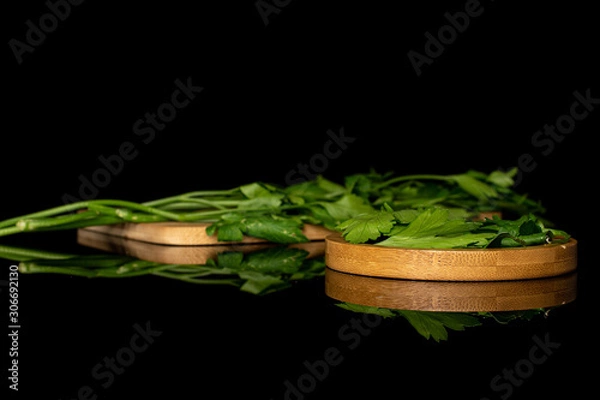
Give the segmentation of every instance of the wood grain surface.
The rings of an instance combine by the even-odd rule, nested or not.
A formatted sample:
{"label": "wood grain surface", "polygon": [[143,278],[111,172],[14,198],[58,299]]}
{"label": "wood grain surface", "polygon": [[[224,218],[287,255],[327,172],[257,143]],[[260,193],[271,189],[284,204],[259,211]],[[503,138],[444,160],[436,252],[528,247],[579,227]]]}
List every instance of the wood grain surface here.
{"label": "wood grain surface", "polygon": [[[145,242],[168,245],[216,245],[240,243],[263,243],[267,240],[246,236],[242,241],[236,242],[226,242],[218,241],[217,236],[211,236],[206,233],[206,229],[211,223],[156,222],[150,223],[126,223],[110,225],[102,225],[87,227],[79,230],[92,231]],[[324,240],[332,231],[326,228],[319,226],[306,224],[303,228],[304,235],[310,240]]]}
{"label": "wood grain surface", "polygon": [[452,282],[408,280],[370,277],[339,272],[328,268],[325,274],[325,291],[327,296],[339,301],[375,307],[408,310],[457,312],[502,311],[524,310],[554,307],[569,303],[576,299],[577,291],[577,273],[573,272],[555,277],[523,280],[483,282]]}
{"label": "wood grain surface", "polygon": [[[77,233],[77,240],[80,245],[112,253],[127,255],[148,261],[169,264],[191,264],[200,265],[204,264],[210,259],[215,259],[221,252],[239,252],[248,253],[282,245],[267,242],[253,243],[244,243],[209,245],[197,245],[177,246],[151,243],[103,233],[87,229],[80,229]],[[325,241],[316,241],[306,242],[308,243],[292,244],[286,247],[298,248],[308,251],[307,259],[324,255]]]}
{"label": "wood grain surface", "polygon": [[552,244],[513,248],[481,249],[418,249],[396,248],[365,244],[351,244],[345,241],[340,234],[335,233],[326,237],[326,247],[325,260],[328,267],[337,271],[368,276],[421,280],[454,281],[486,281],[532,279],[559,275],[576,270],[577,265],[577,242],[574,238],[564,244]]}

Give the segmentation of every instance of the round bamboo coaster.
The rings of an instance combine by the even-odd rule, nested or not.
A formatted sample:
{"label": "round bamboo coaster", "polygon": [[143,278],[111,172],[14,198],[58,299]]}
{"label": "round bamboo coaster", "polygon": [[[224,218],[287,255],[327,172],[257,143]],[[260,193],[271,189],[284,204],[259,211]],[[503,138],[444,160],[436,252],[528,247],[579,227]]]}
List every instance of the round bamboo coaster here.
{"label": "round bamboo coaster", "polygon": [[426,249],[396,248],[365,244],[349,244],[338,232],[326,237],[325,261],[328,267],[337,271],[360,275],[414,280],[455,281],[490,281],[531,279],[561,275],[575,270],[577,265],[577,240],[571,239],[565,244],[550,244],[512,248],[476,249]]}

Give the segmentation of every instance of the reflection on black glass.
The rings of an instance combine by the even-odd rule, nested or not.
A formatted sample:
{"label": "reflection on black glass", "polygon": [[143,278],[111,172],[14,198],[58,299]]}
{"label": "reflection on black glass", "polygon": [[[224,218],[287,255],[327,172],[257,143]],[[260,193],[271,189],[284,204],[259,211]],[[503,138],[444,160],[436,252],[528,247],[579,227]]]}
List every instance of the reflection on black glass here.
{"label": "reflection on black glass", "polygon": [[115,238],[106,237],[104,241],[95,242],[94,248],[108,251],[91,254],[67,254],[8,246],[0,246],[0,257],[19,262],[19,271],[24,274],[36,274],[41,273],[60,274],[90,278],[129,278],[143,276],[156,276],[194,284],[234,286],[245,292],[262,295],[282,290],[292,286],[294,282],[307,280],[324,275],[325,267],[323,255],[324,243],[311,243],[292,245],[262,244],[258,245],[218,246],[163,246],[140,242],[123,246],[110,241]]}
{"label": "reflection on black glass", "polygon": [[325,290],[327,295],[335,301],[335,305],[351,312],[376,315],[385,319],[404,318],[423,337],[437,341],[448,340],[448,330],[460,331],[473,327],[481,326],[488,322],[500,324],[508,324],[516,320],[529,321],[535,318],[546,318],[554,308],[573,302],[576,298],[577,278],[576,272],[550,278],[508,281],[468,282],[422,281],[369,277],[344,273],[327,268],[325,275]]}
{"label": "reflection on black glass", "polygon": [[89,278],[130,278],[144,276],[152,276],[196,284],[233,286],[244,292],[262,296],[289,288],[296,282],[325,277],[325,294],[336,301],[335,305],[350,312],[373,315],[386,319],[403,318],[423,337],[437,341],[448,340],[448,330],[458,331],[480,326],[489,321],[500,324],[508,324],[516,320],[526,321],[547,316],[552,309],[574,301],[576,296],[576,273],[540,279],[480,282],[420,281],[362,276],[336,271],[326,267],[323,241],[289,245],[267,244],[269,243],[208,246],[167,246],[141,242],[99,234],[79,238],[79,243],[97,252],[86,254],[68,254],[42,250],[0,245],[0,257],[19,263],[19,271],[24,274],[59,274]]}

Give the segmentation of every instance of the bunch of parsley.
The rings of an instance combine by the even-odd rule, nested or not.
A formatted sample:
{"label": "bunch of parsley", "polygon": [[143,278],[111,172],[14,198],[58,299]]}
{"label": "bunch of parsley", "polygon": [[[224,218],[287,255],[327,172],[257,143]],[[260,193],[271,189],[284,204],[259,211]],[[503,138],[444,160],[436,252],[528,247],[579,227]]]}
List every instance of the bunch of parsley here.
{"label": "bunch of parsley", "polygon": [[480,221],[465,219],[462,214],[451,209],[435,206],[419,209],[403,209],[396,211],[385,203],[379,210],[355,216],[337,225],[336,229],[341,232],[343,238],[350,243],[356,244],[363,243],[391,247],[414,248],[484,248],[526,246],[550,243],[564,243],[570,239],[570,235],[562,230],[547,228],[534,214],[527,214],[515,220],[505,220],[496,216]]}
{"label": "bunch of parsley", "polygon": [[372,171],[368,173],[350,175],[345,178],[345,185],[353,193],[360,196],[376,207],[386,203],[396,209],[429,207],[434,205],[462,210],[465,216],[472,217],[485,212],[501,212],[505,217],[512,218],[531,213],[540,216],[546,213],[546,209],[540,202],[529,198],[527,194],[520,194],[513,189],[515,183],[513,179],[518,171],[516,167],[507,171],[495,170],[488,174],[473,170],[460,174],[438,175],[434,174],[400,175],[389,172],[383,174]]}
{"label": "bunch of parsley", "polygon": [[304,224],[313,224],[332,228],[343,221],[361,213],[373,211],[373,207],[367,200],[348,191],[345,187],[319,176],[316,180],[287,187],[281,187],[267,183],[255,182],[227,190],[192,192],[142,203],[109,199],[97,199],[77,202],[0,221],[0,237],[25,232],[62,230],[128,222],[145,223],[166,221],[187,222],[207,222],[211,224],[207,232],[224,242],[240,240],[244,235],[251,236],[282,244],[308,242],[302,231]]}
{"label": "bunch of parsley", "polygon": [[[208,234],[214,235],[222,242],[240,241],[246,235],[281,244],[308,242],[302,231],[305,224],[319,225],[333,230],[341,226],[349,240],[361,235],[346,232],[347,226],[376,217],[384,226],[379,233],[388,234],[387,228],[393,221],[395,234],[419,210],[433,206],[450,210],[452,216],[467,220],[489,210],[518,215],[536,215],[536,222],[543,222],[541,216],[545,211],[539,202],[533,201],[511,189],[516,168],[507,172],[496,171],[486,174],[472,170],[462,174],[440,175],[395,175],[391,173],[381,174],[372,172],[347,176],[341,184],[319,176],[313,180],[287,186],[282,186],[261,182],[254,182],[227,190],[212,190],[191,192],[141,203],[123,200],[95,199],[68,204],[0,221],[0,237],[25,232],[61,230],[127,222],[140,223],[167,221],[190,222],[209,222]],[[443,234],[468,233],[475,239],[471,230],[476,225],[454,221],[443,229],[453,229]],[[383,206],[398,210],[393,218],[376,210]],[[364,227],[371,231],[373,222]],[[370,234],[367,239],[375,240]]]}

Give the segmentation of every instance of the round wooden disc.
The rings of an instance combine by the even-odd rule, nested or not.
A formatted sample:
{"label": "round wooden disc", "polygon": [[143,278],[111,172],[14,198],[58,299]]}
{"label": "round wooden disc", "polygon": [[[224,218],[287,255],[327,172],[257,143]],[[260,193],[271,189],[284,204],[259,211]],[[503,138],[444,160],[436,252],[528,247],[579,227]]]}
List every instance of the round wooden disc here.
{"label": "round wooden disc", "polygon": [[342,272],[361,275],[416,280],[455,281],[486,281],[531,279],[561,275],[575,270],[577,266],[577,240],[571,239],[565,244],[549,244],[525,247],[484,249],[420,249],[396,248],[365,244],[351,244],[345,241],[338,232],[326,237],[325,261],[329,268]]}
{"label": "round wooden disc", "polygon": [[556,277],[510,281],[476,282],[456,282],[422,281],[380,278],[343,273],[327,268],[325,274],[325,291],[328,296],[339,301],[375,307],[405,310],[457,312],[484,312],[526,310],[559,306],[575,300],[577,289],[577,274],[574,272]]}

